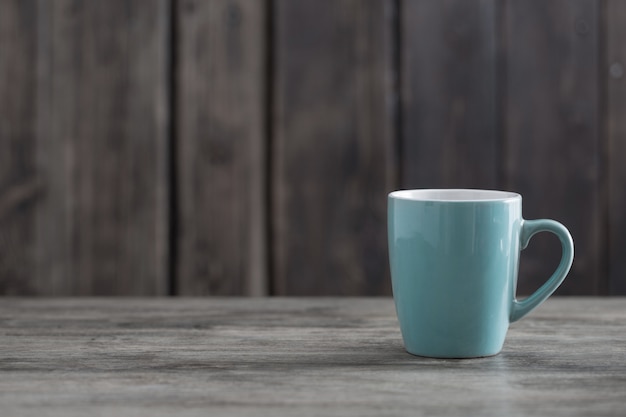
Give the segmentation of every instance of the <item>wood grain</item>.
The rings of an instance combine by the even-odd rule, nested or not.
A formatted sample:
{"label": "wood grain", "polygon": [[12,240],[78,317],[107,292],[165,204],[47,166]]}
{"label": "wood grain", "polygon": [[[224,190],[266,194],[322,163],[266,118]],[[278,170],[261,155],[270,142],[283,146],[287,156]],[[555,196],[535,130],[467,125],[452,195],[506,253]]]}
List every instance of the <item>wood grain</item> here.
{"label": "wood grain", "polygon": [[178,43],[178,125],[177,129],[179,196],[180,209],[178,243],[178,293],[189,295],[232,295],[237,294],[262,295],[267,293],[265,224],[266,218],[265,164],[266,152],[265,118],[266,104],[266,5],[265,1],[207,1],[183,0],[178,3],[179,28]]}
{"label": "wood grain", "polygon": [[[165,294],[170,289],[185,295],[345,294],[388,294],[390,290],[386,250],[386,193],[396,188],[433,187],[506,188],[523,194],[525,218],[556,218],[571,229],[577,249],[573,269],[560,294],[626,294],[626,224],[624,218],[626,173],[625,74],[625,7],[620,0],[442,0],[371,1],[349,0],[167,0],[59,1],[0,0],[0,294],[46,295],[95,294]],[[521,260],[520,293],[528,294],[546,279],[558,262],[560,250],[557,239],[545,234],[535,237]]]}
{"label": "wood grain", "polygon": [[275,8],[275,79],[274,138],[272,151],[273,171],[273,213],[274,287],[277,294],[378,294],[390,292],[386,251],[386,194],[393,189],[395,180],[392,34],[393,30],[393,3],[384,1],[279,1]]}
{"label": "wood grain", "polygon": [[2,174],[3,244],[9,245],[8,255],[16,264],[3,265],[3,293],[60,295],[77,294],[164,294],[167,287],[167,168],[166,153],[168,106],[166,87],[168,22],[166,16],[168,1],[158,1],[148,5],[141,1],[77,2],[60,0],[53,2],[2,2],[2,24],[13,36],[0,38],[6,42],[10,60],[0,71],[10,71],[9,76],[0,78],[11,99],[1,113],[11,119],[9,131],[4,123],[0,146],[8,146],[9,174]]}
{"label": "wood grain", "polygon": [[[585,0],[548,2],[533,0],[529,1],[508,1],[504,3],[504,25],[506,80],[505,84],[506,92],[503,112],[506,140],[503,146],[505,184],[508,189],[522,193],[525,219],[553,218],[565,224],[572,233],[576,249],[575,259],[571,272],[560,290],[559,294],[597,294],[603,286],[600,274],[603,244],[599,183],[599,85],[598,80],[599,46],[599,2]],[[548,278],[556,266],[561,253],[557,238],[543,234],[534,238],[528,249],[523,252],[520,269],[520,291],[525,294],[537,287]]]}
{"label": "wood grain", "polygon": [[244,299],[64,299],[52,300],[4,299],[0,306],[0,409],[8,416],[160,415],[341,416],[465,416],[469,415],[502,416],[552,415],[559,416],[624,416],[626,384],[626,298],[566,298],[553,298],[523,320],[511,326],[503,351],[495,357],[465,360],[441,360],[416,357],[404,352],[391,298]]}
{"label": "wood grain", "polygon": [[34,153],[37,143],[36,130],[33,122],[36,118],[37,106],[36,90],[32,88],[37,82],[37,33],[38,15],[35,1],[12,0],[0,2],[0,220],[0,294],[34,294],[37,290],[31,278],[35,270],[33,260],[35,256],[35,234],[34,225],[36,202],[41,192]]}
{"label": "wood grain", "polygon": [[625,214],[626,202],[626,163],[626,121],[624,117],[626,113],[626,28],[624,24],[626,17],[626,2],[610,0],[607,3],[607,54],[603,77],[607,80],[606,90],[608,94],[607,119],[608,165],[608,187],[609,205],[608,209],[609,267],[609,294],[626,294],[626,218]]}
{"label": "wood grain", "polygon": [[496,7],[494,0],[452,0],[440,1],[421,0],[402,2],[401,79],[402,94],[401,181],[402,188],[497,188],[498,155],[496,101]]}

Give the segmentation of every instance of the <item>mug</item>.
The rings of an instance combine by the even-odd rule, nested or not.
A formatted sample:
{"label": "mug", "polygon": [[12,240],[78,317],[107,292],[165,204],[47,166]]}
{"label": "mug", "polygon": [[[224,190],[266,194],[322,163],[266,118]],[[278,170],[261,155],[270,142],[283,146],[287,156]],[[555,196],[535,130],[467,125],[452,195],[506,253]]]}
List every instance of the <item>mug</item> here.
{"label": "mug", "polygon": [[[570,233],[563,225],[553,220],[523,220],[522,215],[522,197],[518,194],[504,191],[461,189],[421,189],[395,191],[388,195],[388,244],[393,293],[397,316],[406,350],[413,355],[441,358],[466,358],[491,356],[501,351],[509,324],[520,319],[550,296],[564,280],[573,262],[574,248]],[[544,231],[553,233],[561,240],[562,256],[556,271],[535,293],[520,301],[515,295],[520,254],[534,234]]]}

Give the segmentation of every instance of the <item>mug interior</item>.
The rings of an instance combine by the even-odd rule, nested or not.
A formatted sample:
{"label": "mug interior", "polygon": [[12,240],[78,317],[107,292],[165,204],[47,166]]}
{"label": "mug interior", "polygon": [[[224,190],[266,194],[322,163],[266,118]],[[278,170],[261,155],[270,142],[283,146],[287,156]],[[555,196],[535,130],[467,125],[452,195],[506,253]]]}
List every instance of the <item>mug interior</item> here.
{"label": "mug interior", "polygon": [[390,193],[389,196],[393,198],[405,199],[419,201],[437,201],[460,202],[493,201],[500,201],[521,198],[519,194],[505,191],[470,189],[414,189],[412,190],[401,190]]}

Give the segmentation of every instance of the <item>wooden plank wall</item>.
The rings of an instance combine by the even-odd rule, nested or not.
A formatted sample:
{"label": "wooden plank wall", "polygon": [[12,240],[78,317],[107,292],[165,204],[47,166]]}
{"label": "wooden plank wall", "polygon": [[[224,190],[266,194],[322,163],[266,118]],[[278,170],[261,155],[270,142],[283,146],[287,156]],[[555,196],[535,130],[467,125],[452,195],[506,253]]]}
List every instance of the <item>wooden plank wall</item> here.
{"label": "wooden plank wall", "polygon": [[167,83],[169,23],[167,2],[162,0],[146,4],[140,0],[96,2],[11,0],[0,2],[0,96],[2,100],[0,138],[3,166],[0,176],[1,237],[0,242],[0,286],[3,294],[89,295],[165,295],[168,288],[168,161],[167,154],[169,103]]}
{"label": "wooden plank wall", "polygon": [[266,230],[265,176],[266,100],[267,61],[266,38],[267,8],[263,1],[231,0],[185,0],[176,3],[176,82],[177,88],[176,147],[178,218],[175,240],[177,245],[175,274],[178,278],[173,290],[182,295],[218,294],[223,295],[263,295],[267,293]]}
{"label": "wooden plank wall", "polygon": [[609,76],[603,78],[607,96],[606,118],[607,122],[606,140],[608,141],[605,158],[608,166],[608,174],[604,177],[608,193],[608,218],[605,223],[608,228],[608,282],[610,294],[626,294],[626,116],[626,24],[626,2],[618,0],[608,0],[606,10],[606,25],[607,41],[606,56],[601,68]]}
{"label": "wooden plank wall", "polygon": [[390,290],[386,252],[386,201],[383,197],[394,188],[394,160],[392,44],[392,3],[385,0],[363,2],[359,0],[327,0],[308,2],[276,1],[274,13],[276,27],[275,92],[273,158],[273,217],[275,293],[290,295],[319,294],[389,294]]}
{"label": "wooden plank wall", "polygon": [[5,294],[30,294],[35,292],[35,250],[34,246],[36,202],[41,194],[35,159],[36,139],[36,128],[35,124],[37,105],[34,86],[37,82],[37,20],[36,0],[6,2],[0,3],[0,98],[0,181],[0,293]]}
{"label": "wooden plank wall", "polygon": [[401,160],[401,188],[497,188],[498,150],[496,99],[497,78],[496,73],[497,58],[496,49],[496,1],[445,0],[441,1],[407,1],[402,3],[401,16],[402,41],[401,46],[402,113]]}
{"label": "wooden plank wall", "polygon": [[[0,208],[0,294],[45,295],[370,295],[390,293],[386,248],[386,194],[396,188],[466,187],[506,189],[523,193],[525,218],[554,218],[568,225],[574,237],[577,254],[572,272],[559,294],[626,294],[626,197],[626,126],[623,116],[626,100],[626,8],[621,0],[262,0],[159,0],[148,4],[140,0],[88,1],[0,0]],[[545,234],[536,237],[521,258],[520,293],[529,293],[546,279],[559,259],[557,239]]]}
{"label": "wooden plank wall", "polygon": [[[501,156],[503,160],[503,187],[520,192],[524,199],[523,209],[525,218],[551,217],[568,225],[576,246],[576,259],[567,282],[558,290],[562,294],[594,294],[605,290],[606,274],[601,264],[603,258],[601,242],[602,226],[601,213],[603,204],[600,186],[600,163],[599,118],[601,86],[598,81],[600,51],[598,45],[600,34],[599,30],[600,2],[585,0],[531,0],[527,1],[508,1],[503,4],[503,32],[505,72],[503,102],[503,136],[506,140]],[[522,284],[536,289],[551,273],[557,265],[561,250],[557,238],[547,233],[536,236],[525,252],[521,262]]]}

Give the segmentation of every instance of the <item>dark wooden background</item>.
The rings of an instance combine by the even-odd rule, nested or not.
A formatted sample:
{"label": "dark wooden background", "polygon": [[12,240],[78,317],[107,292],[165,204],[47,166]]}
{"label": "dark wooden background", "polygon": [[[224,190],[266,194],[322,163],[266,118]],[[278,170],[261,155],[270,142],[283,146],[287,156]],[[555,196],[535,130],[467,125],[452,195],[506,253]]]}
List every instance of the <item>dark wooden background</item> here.
{"label": "dark wooden background", "polygon": [[[626,75],[626,2],[621,0],[207,0],[120,0],[98,1],[52,0],[0,0],[0,294],[45,295],[316,295],[390,294],[386,245],[386,193],[397,188],[465,187],[506,189],[523,193],[525,218],[555,218],[570,227],[576,246],[576,260],[560,294],[626,294]],[[529,293],[548,277],[561,255],[557,238],[540,234],[523,253],[519,292]]]}

